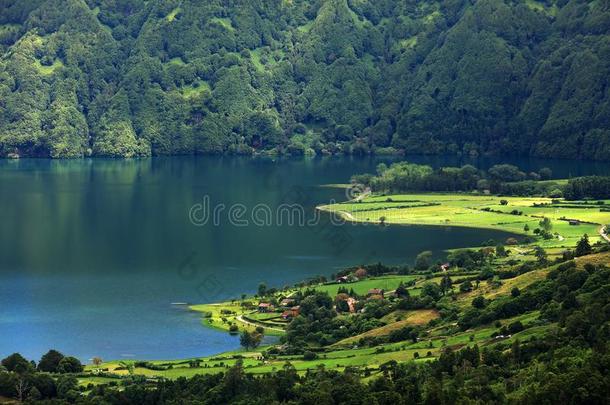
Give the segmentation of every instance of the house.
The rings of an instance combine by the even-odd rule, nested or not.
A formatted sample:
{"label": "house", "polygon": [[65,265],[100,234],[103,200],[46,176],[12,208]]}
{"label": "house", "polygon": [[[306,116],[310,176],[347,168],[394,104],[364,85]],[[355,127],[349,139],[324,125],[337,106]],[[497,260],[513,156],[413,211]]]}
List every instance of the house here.
{"label": "house", "polygon": [[348,281],[348,277],[346,276],[340,276],[342,277],[338,277],[336,280],[337,283],[347,283]]}
{"label": "house", "polygon": [[294,306],[296,302],[295,299],[291,298],[283,298],[285,299],[281,300],[280,305],[281,307],[285,308]]}
{"label": "house", "polygon": [[449,269],[450,265],[449,263],[445,263],[440,266],[440,267],[443,272],[445,272]]}
{"label": "house", "polygon": [[264,303],[259,303],[258,308],[258,312],[263,313],[271,312],[274,311],[274,306],[270,303],[266,303],[262,302]]}
{"label": "house", "polygon": [[384,298],[384,291],[383,289],[373,288],[375,289],[370,289],[367,293],[367,297],[376,296],[381,296],[381,298]]}
{"label": "house", "polygon": [[351,313],[355,313],[355,305],[358,301],[355,299],[351,297],[350,297],[346,300],[349,308],[349,312]]}
{"label": "house", "polygon": [[300,306],[294,306],[288,310],[284,311],[281,316],[283,319],[288,320],[293,318],[299,315],[300,311]]}

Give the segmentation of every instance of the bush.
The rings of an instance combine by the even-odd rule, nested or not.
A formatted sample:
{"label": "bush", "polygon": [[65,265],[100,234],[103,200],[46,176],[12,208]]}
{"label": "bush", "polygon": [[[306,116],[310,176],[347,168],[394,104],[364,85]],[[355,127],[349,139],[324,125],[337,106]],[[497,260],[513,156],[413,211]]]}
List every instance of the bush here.
{"label": "bush", "polygon": [[523,324],[519,321],[515,321],[508,325],[508,331],[510,334],[514,334],[524,330],[524,328]]}
{"label": "bush", "polygon": [[314,360],[318,358],[318,356],[315,352],[309,351],[305,351],[303,355],[303,359],[307,361],[309,361]]}
{"label": "bush", "polygon": [[485,307],[486,305],[486,299],[482,296],[478,296],[472,300],[472,306],[476,308],[481,309]]}

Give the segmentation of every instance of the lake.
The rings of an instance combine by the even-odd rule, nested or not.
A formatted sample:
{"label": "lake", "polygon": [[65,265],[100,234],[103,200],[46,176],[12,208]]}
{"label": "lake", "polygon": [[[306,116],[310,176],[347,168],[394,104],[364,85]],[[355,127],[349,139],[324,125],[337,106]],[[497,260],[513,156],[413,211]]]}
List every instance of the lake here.
{"label": "lake", "polygon": [[[492,238],[503,241],[508,234],[485,230],[406,226],[387,227],[329,223],[328,217],[315,218],[313,209],[316,204],[347,199],[344,190],[319,186],[334,183],[345,183],[353,173],[373,172],[377,164],[390,158],[344,158],[280,159],[225,157],[166,157],[140,160],[116,160],[94,159],[62,161],[28,159],[0,160],[0,358],[16,351],[36,360],[51,347],[86,361],[96,355],[106,359],[172,359],[207,355],[238,348],[238,338],[201,326],[200,316],[172,303],[203,303],[224,299],[255,291],[260,282],[279,287],[320,274],[327,276],[346,266],[381,261],[394,264],[411,263],[418,252],[431,249],[438,254],[447,248],[473,246]],[[504,159],[530,171],[549,166],[557,177],[609,172],[610,164],[600,163]],[[416,156],[408,159],[414,162],[440,165],[465,163],[454,158]],[[296,204],[303,206],[307,223],[301,226],[299,215],[283,215]],[[484,168],[498,161],[490,159],[470,162]]]}

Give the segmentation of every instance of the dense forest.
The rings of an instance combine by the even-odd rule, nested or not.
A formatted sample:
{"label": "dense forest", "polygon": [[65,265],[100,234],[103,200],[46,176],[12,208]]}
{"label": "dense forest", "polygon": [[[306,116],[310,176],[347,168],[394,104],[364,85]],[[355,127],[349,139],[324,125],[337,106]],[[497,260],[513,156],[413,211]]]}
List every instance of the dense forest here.
{"label": "dense forest", "polygon": [[406,161],[392,164],[388,167],[384,162],[378,165],[376,175],[370,173],[351,176],[350,183],[357,188],[367,187],[376,192],[388,192],[393,193],[420,191],[444,192],[467,191],[471,192],[476,191],[486,193],[490,192],[505,196],[543,196],[556,199],[563,197],[567,200],[610,199],[610,176],[588,176],[572,178],[565,182],[550,180],[553,172],[548,168],[543,168],[536,172],[525,173],[516,166],[508,164],[500,164],[492,166],[488,171],[480,170],[470,165],[465,165],[461,167],[441,167],[435,170],[431,166],[414,164]]}
{"label": "dense forest", "polygon": [[87,155],[124,157],[166,154],[270,152],[291,154],[386,153],[514,154],[604,160],[610,157],[610,2],[606,0],[450,0],[446,1],[338,0],[0,0],[0,156],[82,157]]}

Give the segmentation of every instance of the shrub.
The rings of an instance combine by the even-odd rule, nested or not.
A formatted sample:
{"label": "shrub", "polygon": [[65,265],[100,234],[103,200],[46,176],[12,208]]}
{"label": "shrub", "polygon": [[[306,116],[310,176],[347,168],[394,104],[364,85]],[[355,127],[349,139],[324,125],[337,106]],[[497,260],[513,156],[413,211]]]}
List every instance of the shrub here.
{"label": "shrub", "polygon": [[476,308],[481,309],[485,307],[486,305],[486,299],[482,296],[478,296],[472,300],[472,306]]}
{"label": "shrub", "polygon": [[524,328],[523,324],[519,321],[515,321],[508,325],[508,331],[510,334],[514,334],[524,330]]}
{"label": "shrub", "polygon": [[311,351],[305,351],[303,355],[303,359],[307,361],[309,361],[317,359],[318,357],[316,353]]}

